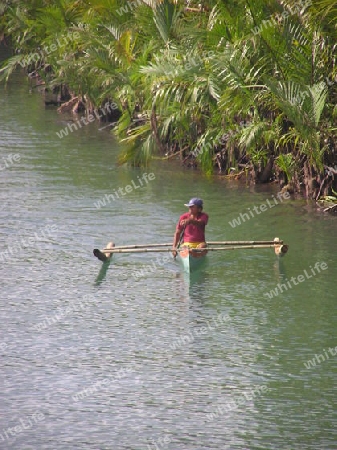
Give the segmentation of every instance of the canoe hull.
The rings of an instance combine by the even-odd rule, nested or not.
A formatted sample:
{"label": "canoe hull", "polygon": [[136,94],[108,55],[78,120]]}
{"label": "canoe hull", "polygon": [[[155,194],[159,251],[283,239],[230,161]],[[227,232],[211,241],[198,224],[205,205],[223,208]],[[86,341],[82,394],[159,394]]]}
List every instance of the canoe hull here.
{"label": "canoe hull", "polygon": [[191,249],[187,247],[183,247],[178,253],[179,257],[178,258],[180,263],[183,268],[184,271],[188,273],[192,273],[198,270],[203,264],[205,260],[207,252],[207,250],[201,253],[202,252],[193,252],[193,249]]}

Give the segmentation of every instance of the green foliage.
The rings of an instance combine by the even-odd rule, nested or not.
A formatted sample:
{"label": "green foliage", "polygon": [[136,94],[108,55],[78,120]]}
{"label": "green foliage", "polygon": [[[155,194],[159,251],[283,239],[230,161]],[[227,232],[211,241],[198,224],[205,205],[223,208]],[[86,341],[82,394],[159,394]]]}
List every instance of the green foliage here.
{"label": "green foliage", "polygon": [[156,5],[153,11],[153,19],[156,26],[165,44],[167,44],[173,36],[176,26],[179,15],[179,10],[177,6],[168,0],[164,0]]}
{"label": "green foliage", "polygon": [[295,171],[295,160],[294,156],[290,153],[286,154],[281,154],[277,157],[275,161],[280,170],[284,172],[287,178],[288,182],[291,181],[294,175]]}
{"label": "green foliage", "polygon": [[117,102],[123,111],[115,132],[126,147],[120,159],[137,165],[147,164],[156,153],[182,148],[185,156],[197,148],[205,148],[195,158],[205,173],[214,171],[218,137],[227,133],[230,137],[223,153],[232,164],[236,163],[233,148],[237,148],[236,155],[247,155],[254,165],[264,166],[272,157],[289,180],[301,174],[300,162],[308,161],[314,171],[322,171],[328,152],[327,139],[334,135],[333,125],[336,116],[337,90],[336,24],[337,14],[336,3],[331,0],[313,0],[304,7],[294,0],[200,1],[164,0],[93,0],[89,2],[82,0],[17,0],[8,2],[9,6],[2,9],[1,27],[11,40],[14,54],[1,68],[2,77],[7,79],[31,55],[70,33],[77,33],[69,43],[48,53],[43,51],[25,67],[29,71],[38,70],[49,86],[66,83],[73,93],[82,95],[96,106],[107,97]]}

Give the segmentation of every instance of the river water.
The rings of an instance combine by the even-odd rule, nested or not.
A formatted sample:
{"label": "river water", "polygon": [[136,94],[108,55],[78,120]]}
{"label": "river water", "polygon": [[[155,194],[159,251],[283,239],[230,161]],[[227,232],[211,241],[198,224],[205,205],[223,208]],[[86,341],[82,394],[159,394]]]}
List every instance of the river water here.
{"label": "river water", "polygon": [[[319,213],[314,206],[304,200],[285,199],[277,203],[276,188],[231,184],[222,179],[209,179],[192,170],[184,170],[175,162],[155,162],[145,170],[116,165],[120,149],[107,129],[94,122],[60,139],[56,133],[66,126],[71,116],[60,115],[52,108],[45,108],[43,99],[26,79],[18,75],[6,86],[0,85],[1,281],[1,335],[0,449],[22,449],[159,450],[337,449],[336,378],[337,374],[336,297],[336,217]],[[212,252],[205,266],[191,279],[183,274],[175,261],[162,254],[115,255],[113,263],[106,269],[92,254],[93,247],[103,248],[111,239],[118,244],[171,242],[177,217],[187,210],[184,205],[193,196],[203,197],[210,218],[206,233],[209,240],[270,240],[277,236],[289,243],[289,253],[278,260],[271,249]],[[232,221],[239,216],[242,223],[236,226]],[[267,204],[262,213],[253,209]]]}

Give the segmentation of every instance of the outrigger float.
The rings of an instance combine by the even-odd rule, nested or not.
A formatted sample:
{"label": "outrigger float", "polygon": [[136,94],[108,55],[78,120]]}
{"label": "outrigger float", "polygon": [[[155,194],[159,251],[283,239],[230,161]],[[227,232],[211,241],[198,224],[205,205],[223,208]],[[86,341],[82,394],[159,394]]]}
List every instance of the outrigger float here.
{"label": "outrigger float", "polygon": [[223,251],[245,249],[255,249],[274,248],[276,256],[282,256],[287,253],[289,246],[277,237],[272,241],[209,241],[206,248],[191,248],[183,245],[177,248],[172,248],[172,243],[156,244],[145,244],[135,245],[115,246],[114,242],[109,242],[105,248],[101,250],[94,248],[93,253],[98,259],[104,263],[109,263],[113,254],[118,253],[144,253],[171,252],[176,251],[178,259],[185,271],[191,273],[198,269],[209,251]]}

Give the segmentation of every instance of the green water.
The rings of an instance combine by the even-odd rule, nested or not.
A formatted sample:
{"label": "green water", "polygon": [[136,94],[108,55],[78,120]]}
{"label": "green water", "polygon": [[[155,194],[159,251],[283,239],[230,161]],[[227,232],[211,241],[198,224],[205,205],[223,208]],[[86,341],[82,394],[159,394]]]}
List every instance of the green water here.
{"label": "green water", "polygon": [[[196,172],[182,169],[178,163],[156,162],[145,170],[116,165],[119,148],[107,129],[99,130],[101,125],[93,123],[59,140],[56,132],[65,127],[70,117],[45,108],[42,98],[25,79],[18,76],[0,90],[0,163],[10,165],[0,171],[1,225],[1,348],[0,449],[131,449],[210,450],[283,449],[337,449],[336,390],[337,358],[329,348],[337,347],[336,326],[336,217],[319,214],[313,205],[303,200],[287,200],[232,227],[229,222],[259,205],[273,201],[277,188],[231,184],[222,179],[208,179]],[[119,244],[171,242],[177,217],[186,210],[183,204],[193,196],[201,196],[210,219],[206,234],[209,240],[268,240],[278,236],[290,245],[289,253],[279,261],[270,249],[210,253],[205,268],[189,280],[173,260],[158,259],[154,266],[151,254],[115,255],[113,264],[103,270],[100,262],[93,257],[92,250],[112,240]],[[269,295],[279,283],[287,285],[279,295]],[[9,164],[9,155],[19,155],[19,161]],[[316,272],[317,263],[326,263],[327,269]],[[151,174],[152,180],[144,183],[144,173]],[[293,284],[300,274],[306,280]],[[148,272],[142,276],[134,275],[147,268]],[[305,363],[313,359],[315,364],[307,368]],[[104,198],[107,205],[96,207]]]}

